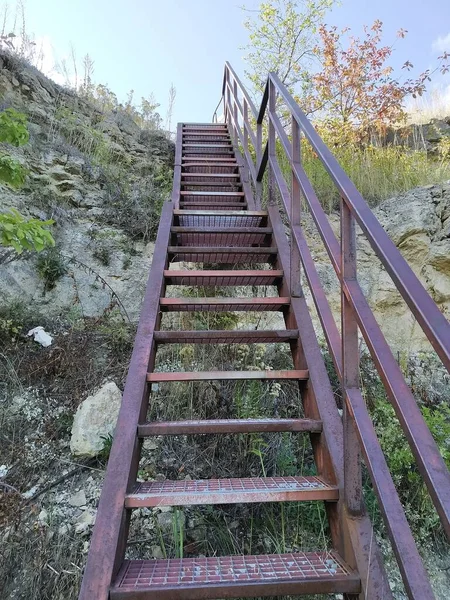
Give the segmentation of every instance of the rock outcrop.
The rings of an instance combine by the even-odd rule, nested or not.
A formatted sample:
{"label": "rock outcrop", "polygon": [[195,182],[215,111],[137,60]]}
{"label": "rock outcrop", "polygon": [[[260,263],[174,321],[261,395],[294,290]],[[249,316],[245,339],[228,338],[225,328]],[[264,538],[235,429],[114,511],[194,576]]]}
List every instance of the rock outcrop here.
{"label": "rock outcrop", "polygon": [[[446,317],[450,319],[450,182],[442,185],[431,185],[414,189],[397,197],[382,202],[374,211],[382,225]],[[367,299],[386,337],[395,351],[405,351],[430,350],[430,346],[423,333],[386,271],[376,256],[362,232],[358,231],[357,239],[358,257],[358,278]],[[340,298],[338,282],[323,245],[319,241],[312,221],[307,220],[304,224],[321,279],[338,325],[340,317]],[[335,233],[339,235],[339,215],[331,215],[330,219]]]}
{"label": "rock outcrop", "polygon": [[[11,55],[0,52],[0,94],[4,107],[12,107],[26,115],[29,122],[30,142],[21,148],[8,147],[7,151],[27,167],[28,175],[25,185],[19,192],[0,185],[0,212],[16,207],[24,216],[45,219],[52,218],[55,222],[52,232],[56,241],[56,251],[47,258],[32,255],[2,266],[0,270],[0,303],[4,305],[19,299],[45,316],[56,317],[74,309],[87,317],[100,316],[119,299],[132,321],[137,321],[146,282],[145,274],[150,265],[160,205],[167,198],[175,147],[161,131],[143,129],[122,109],[102,110],[95,104],[54,83],[37,70]],[[51,269],[59,271],[58,280],[51,283],[46,275]]]}
{"label": "rock outcrop", "polygon": [[86,398],[79,406],[75,414],[71,434],[70,447],[72,454],[76,456],[93,457],[98,455],[104,447],[107,440],[113,436],[122,398],[121,392],[114,382],[109,382],[104,385],[94,394]]}

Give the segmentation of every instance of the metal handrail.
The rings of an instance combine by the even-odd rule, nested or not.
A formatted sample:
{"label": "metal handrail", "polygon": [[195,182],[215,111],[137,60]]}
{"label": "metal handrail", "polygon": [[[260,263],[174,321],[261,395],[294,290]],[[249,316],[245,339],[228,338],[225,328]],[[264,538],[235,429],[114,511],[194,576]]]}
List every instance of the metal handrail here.
{"label": "metal handrail", "polygon": [[[450,325],[387,234],[363,198],[276,74],[269,74],[258,112],[230,64],[226,62],[222,89],[226,121],[234,138],[242,144],[258,199],[261,195],[263,177],[268,167],[269,175],[268,195],[270,204],[275,203],[274,188],[278,188],[291,229],[291,289],[301,296],[300,269],[305,273],[325,336],[345,396],[344,415],[345,448],[344,475],[345,498],[349,512],[361,510],[361,488],[361,467],[358,457],[361,450],[366,462],[408,594],[415,599],[426,575],[418,553],[359,387],[359,365],[358,328],[364,337],[391,403],[394,408],[446,533],[450,538],[450,475],[412,393],[366,300],[357,279],[355,224],[358,224],[447,369],[450,371]],[[302,196],[306,202],[340,283],[342,294],[342,337],[338,330],[312,258],[300,222],[300,209]],[[337,239],[301,163],[300,143],[302,134],[307,139],[333,181],[341,198],[341,241]],[[276,149],[280,146],[288,158],[292,179],[292,187],[287,185],[277,159]],[[287,108],[292,122],[289,136],[277,114],[277,98]],[[267,142],[263,150],[263,126],[267,127]],[[254,120],[256,132],[247,117],[249,108]],[[251,152],[249,141],[253,144],[255,152]]]}

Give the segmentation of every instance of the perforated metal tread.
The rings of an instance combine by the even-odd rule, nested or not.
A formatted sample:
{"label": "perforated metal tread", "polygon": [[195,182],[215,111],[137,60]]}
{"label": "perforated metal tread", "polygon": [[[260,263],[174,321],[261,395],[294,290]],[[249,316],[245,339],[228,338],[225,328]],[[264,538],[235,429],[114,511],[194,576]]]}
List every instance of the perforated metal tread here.
{"label": "perforated metal tread", "polygon": [[224,479],[188,480],[171,480],[137,483],[133,492],[126,495],[125,506],[129,508],[163,506],[168,506],[265,502],[300,501],[327,500],[335,501],[339,498],[338,487],[327,484],[322,478],[313,476],[299,477],[238,478]]}
{"label": "perforated metal tread", "polygon": [[191,600],[279,595],[287,594],[340,593],[359,593],[361,587],[359,576],[347,566],[336,552],[298,552],[300,553],[284,554],[172,559],[166,560],[141,560],[125,561],[118,574],[110,593],[111,600],[142,600],[152,598],[167,600]]}
{"label": "perforated metal tread", "polygon": [[185,330],[177,331],[154,331],[154,340],[159,344],[178,343],[184,344],[203,343],[228,344],[275,343],[286,343],[298,339],[298,329],[293,330],[199,330],[189,331]]}
{"label": "perforated metal tread", "polygon": [[205,312],[212,311],[216,312],[231,311],[245,312],[252,311],[260,312],[275,311],[280,311],[286,309],[290,304],[290,297],[284,297],[230,298],[222,298],[213,297],[209,298],[160,298],[160,309],[164,312]]}
{"label": "perforated metal tread", "polygon": [[195,270],[164,270],[167,285],[202,286],[263,286],[276,285],[280,283],[283,276],[283,270],[231,270],[227,271],[221,270],[207,270],[203,271]]}

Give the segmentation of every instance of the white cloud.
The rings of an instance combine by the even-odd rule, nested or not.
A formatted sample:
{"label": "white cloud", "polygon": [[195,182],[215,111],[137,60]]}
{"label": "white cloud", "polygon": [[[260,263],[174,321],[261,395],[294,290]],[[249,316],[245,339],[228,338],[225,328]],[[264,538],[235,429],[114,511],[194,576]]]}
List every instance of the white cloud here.
{"label": "white cloud", "polygon": [[440,36],[436,39],[433,41],[432,46],[433,51],[438,52],[446,52],[444,51],[450,52],[450,32],[445,36]]}

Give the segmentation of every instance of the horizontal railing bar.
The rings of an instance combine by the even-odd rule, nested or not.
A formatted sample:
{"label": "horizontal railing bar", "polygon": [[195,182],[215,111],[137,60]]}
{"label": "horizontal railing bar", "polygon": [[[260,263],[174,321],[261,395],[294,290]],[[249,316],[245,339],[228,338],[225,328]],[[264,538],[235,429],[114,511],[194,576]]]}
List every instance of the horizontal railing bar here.
{"label": "horizontal railing bar", "polygon": [[[237,97],[233,97],[233,101],[235,102],[241,116],[242,116],[244,129],[247,131],[250,136],[252,143],[256,150],[257,144],[256,137],[248,122],[245,117],[244,109],[240,101]],[[227,82],[227,87],[231,95],[233,95],[232,89]],[[229,112],[233,117],[234,122],[234,116],[232,111]]]}
{"label": "horizontal railing bar", "polygon": [[355,186],[299,107],[275,73],[271,73],[269,77],[276,87],[280,95],[322,162],[367,238],[371,246],[393,280],[396,286],[446,367],[450,372],[450,325],[421,283],[366,203]]}
{"label": "horizontal railing bar", "polygon": [[359,326],[395,411],[421,473],[448,537],[450,538],[450,474],[412,393],[405,381],[402,373],[364,295],[358,281],[346,281],[343,285],[343,290],[351,304]]}
{"label": "horizontal railing bar", "polygon": [[290,160],[291,150],[291,143],[288,137],[278,116],[274,113],[269,111],[269,119],[273,124],[280,140],[282,144],[284,150],[289,160]]}
{"label": "horizontal railing bar", "polygon": [[[225,69],[228,69],[240,90],[242,94],[246,99],[249,105],[251,111],[256,119],[258,115],[256,108],[246,89],[245,88],[229,62],[227,61],[225,65]],[[224,85],[223,92],[224,92],[225,87]]]}
{"label": "horizontal railing bar", "polygon": [[[355,312],[360,329],[367,344],[415,458],[445,530],[450,538],[450,497],[448,493],[450,486],[450,475],[412,393],[407,385],[387,342],[382,333],[357,281],[351,283],[353,294],[348,294],[348,298]],[[339,244],[322,208],[303,169],[293,164],[303,190],[308,190],[308,194],[304,194],[309,205],[321,237],[332,261],[336,273],[345,291],[350,286],[349,282],[342,281],[339,260]],[[327,314],[330,310],[328,304],[328,311],[322,296],[320,304],[322,310],[318,312],[338,375],[341,374],[342,359],[339,341],[340,337],[332,315]],[[288,194],[286,183],[277,162],[272,161],[271,165],[282,196]],[[294,235],[301,254],[305,246],[297,236],[299,230],[295,229]],[[317,309],[318,307],[314,291],[319,288],[315,286],[310,288]],[[314,276],[309,269],[315,283],[321,283]],[[286,211],[289,216],[285,198],[283,199]],[[359,311],[363,311],[364,317],[360,316]],[[282,181],[280,186],[280,177],[284,183],[284,190]]]}
{"label": "horizontal railing bar", "polygon": [[[342,379],[342,363],[341,340],[336,324],[322,286],[312,257],[307,243],[304,237],[301,226],[293,226],[291,231],[297,245],[316,309],[327,341],[336,371],[340,380]],[[270,159],[270,163],[281,195],[285,211],[289,218],[289,207],[290,193],[286,182],[282,173],[277,159],[275,157]]]}
{"label": "horizontal railing bar", "polygon": [[433,599],[434,597],[429,580],[418,551],[384,456],[371,420],[364,400],[359,389],[355,388],[346,388],[345,393],[345,400],[356,425],[356,429],[366,465],[368,469],[385,523],[388,529],[391,542],[404,582],[409,597],[415,599]]}
{"label": "horizontal railing bar", "polygon": [[256,173],[254,164],[252,159],[249,153],[247,148],[245,148],[244,139],[242,131],[239,124],[235,122],[234,116],[231,110],[229,112],[231,120],[232,120],[234,125],[240,142],[243,148],[245,157],[246,157],[247,163],[253,182],[256,184]]}

